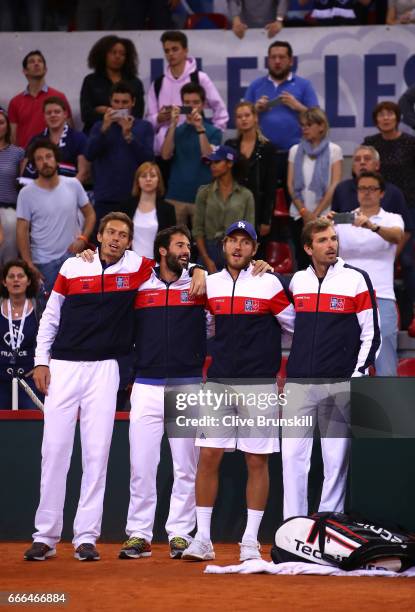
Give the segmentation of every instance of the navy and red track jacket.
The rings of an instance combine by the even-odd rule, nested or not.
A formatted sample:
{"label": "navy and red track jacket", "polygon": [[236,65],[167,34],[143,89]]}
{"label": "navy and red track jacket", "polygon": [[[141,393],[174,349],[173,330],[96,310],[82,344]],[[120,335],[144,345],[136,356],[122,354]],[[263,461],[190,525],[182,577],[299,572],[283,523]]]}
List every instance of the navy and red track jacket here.
{"label": "navy and red track jacket", "polygon": [[367,374],[369,366],[374,365],[376,355],[380,348],[380,334],[375,294],[369,276],[366,272],[348,265],[339,257],[336,263],[329,268],[323,280],[318,278],[312,266],[295,274],[291,280],[290,287],[294,302],[296,317],[293,341],[287,365],[287,376],[294,378],[348,378]]}

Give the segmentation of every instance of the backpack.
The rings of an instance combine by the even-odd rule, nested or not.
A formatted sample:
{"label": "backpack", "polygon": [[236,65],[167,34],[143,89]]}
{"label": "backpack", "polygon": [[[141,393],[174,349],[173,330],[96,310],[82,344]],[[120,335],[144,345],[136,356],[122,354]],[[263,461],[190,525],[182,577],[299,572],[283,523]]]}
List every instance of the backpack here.
{"label": "backpack", "polygon": [[[154,82],[154,87],[155,95],[158,102],[160,92],[162,85],[164,77],[164,73],[161,76],[157,78]],[[194,72],[190,73],[190,82],[194,83],[199,84],[199,72],[200,71],[196,70]]]}
{"label": "backpack", "polygon": [[390,527],[375,521],[366,519],[356,514],[348,514],[329,512],[324,512],[306,516],[293,517],[284,521],[277,530],[275,536],[275,544],[270,552],[274,563],[291,562],[306,562],[337,567],[343,570],[350,571],[356,569],[384,569],[390,571],[402,572],[415,564],[415,535],[399,527]]}

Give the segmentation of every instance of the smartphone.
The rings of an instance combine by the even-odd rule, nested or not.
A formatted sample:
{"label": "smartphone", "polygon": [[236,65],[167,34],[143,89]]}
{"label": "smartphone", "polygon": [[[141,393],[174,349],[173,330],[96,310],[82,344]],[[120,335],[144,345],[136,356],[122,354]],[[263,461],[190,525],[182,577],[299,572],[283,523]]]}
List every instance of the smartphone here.
{"label": "smartphone", "polygon": [[129,109],[116,109],[118,110],[114,110],[111,116],[113,117],[111,118],[127,118],[130,114]]}
{"label": "smartphone", "polygon": [[353,212],[343,212],[341,213],[335,213],[334,218],[333,220],[335,224],[353,224],[355,219],[355,213]]}
{"label": "smartphone", "polygon": [[181,106],[180,105],[179,110],[180,108],[179,113],[182,114],[186,115],[191,114],[192,110],[193,110],[191,106]]}
{"label": "smartphone", "polygon": [[283,104],[282,100],[279,96],[277,97],[272,99],[268,102],[267,107],[268,108],[272,108],[277,106]]}

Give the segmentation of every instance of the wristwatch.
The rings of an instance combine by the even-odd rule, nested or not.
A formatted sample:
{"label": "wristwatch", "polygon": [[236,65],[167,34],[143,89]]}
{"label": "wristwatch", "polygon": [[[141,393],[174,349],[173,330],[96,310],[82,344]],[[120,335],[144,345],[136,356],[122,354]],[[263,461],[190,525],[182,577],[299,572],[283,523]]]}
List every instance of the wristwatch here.
{"label": "wristwatch", "polygon": [[375,223],[371,229],[372,232],[377,233],[379,232],[381,228],[380,229],[380,225],[376,224]]}

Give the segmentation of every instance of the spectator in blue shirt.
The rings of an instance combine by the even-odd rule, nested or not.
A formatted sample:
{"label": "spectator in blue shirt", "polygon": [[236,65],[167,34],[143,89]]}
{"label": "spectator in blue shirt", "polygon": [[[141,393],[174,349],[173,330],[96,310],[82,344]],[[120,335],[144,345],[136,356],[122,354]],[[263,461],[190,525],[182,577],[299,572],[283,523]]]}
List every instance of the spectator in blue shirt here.
{"label": "spectator in blue shirt", "polygon": [[[220,145],[222,134],[220,130],[204,119],[202,110],[206,100],[206,92],[200,84],[190,82],[184,85],[181,90],[182,107],[173,106],[170,124],[161,151],[161,155],[164,160],[172,159],[172,162],[166,200],[175,206],[177,224],[187,224],[190,216],[192,220],[194,215],[196,194],[200,186],[211,182],[211,171],[202,158],[208,156],[212,151],[212,145]],[[179,117],[185,110],[186,122],[178,126]]]}
{"label": "spectator in blue shirt", "polygon": [[103,120],[95,123],[91,131],[85,154],[87,159],[92,162],[92,170],[94,185],[94,196],[97,227],[101,218],[111,211],[130,212],[131,187],[133,183],[136,168],[144,162],[153,160],[153,143],[154,135],[152,125],[145,120],[133,118],[132,112],[135,102],[134,94],[128,84],[121,82],[114,85],[110,99],[111,105],[104,114]]}

